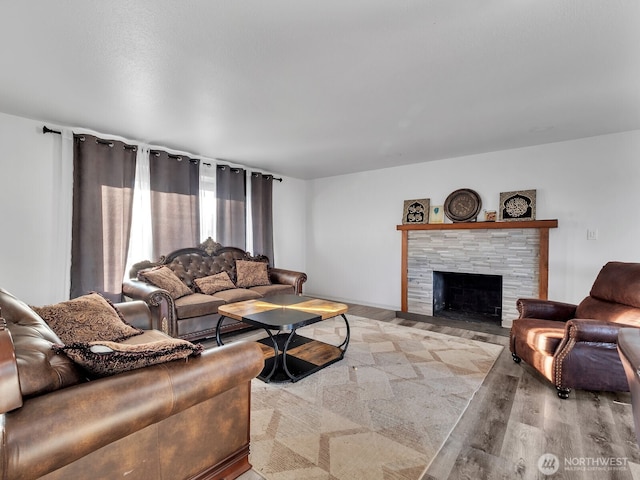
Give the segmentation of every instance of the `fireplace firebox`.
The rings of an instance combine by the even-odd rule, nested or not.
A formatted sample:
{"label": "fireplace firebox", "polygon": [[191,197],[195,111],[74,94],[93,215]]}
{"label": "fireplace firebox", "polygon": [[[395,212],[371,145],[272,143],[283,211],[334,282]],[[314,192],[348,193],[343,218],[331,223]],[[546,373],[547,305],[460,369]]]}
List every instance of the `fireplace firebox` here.
{"label": "fireplace firebox", "polygon": [[433,271],[433,315],[443,317],[472,321],[486,321],[501,324],[502,316],[502,276],[467,273]]}

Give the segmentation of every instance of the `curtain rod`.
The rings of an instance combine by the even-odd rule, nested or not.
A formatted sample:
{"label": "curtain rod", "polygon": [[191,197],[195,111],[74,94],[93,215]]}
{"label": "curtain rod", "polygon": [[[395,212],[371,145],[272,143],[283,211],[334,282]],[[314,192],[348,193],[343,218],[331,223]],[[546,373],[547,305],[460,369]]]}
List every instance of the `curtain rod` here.
{"label": "curtain rod", "polygon": [[59,131],[53,130],[49,128],[45,125],[44,127],[43,125],[42,133],[44,134],[48,133],[52,133],[61,135],[61,131]]}
{"label": "curtain rod", "polygon": [[[61,131],[57,131],[50,128],[45,125],[44,125],[42,129],[42,133],[44,134],[49,133],[57,134],[61,135]],[[275,181],[282,182],[283,180],[282,178],[278,178],[274,176],[271,177]],[[171,158],[175,158],[176,159],[181,158],[180,156],[176,155],[169,154],[170,159]],[[202,162],[204,165],[211,166],[211,164],[210,163]]]}
{"label": "curtain rod", "polygon": [[264,174],[260,172],[252,172],[252,175],[258,176],[259,175],[268,176],[266,177],[271,177],[273,181],[283,182],[282,181],[284,180],[282,178],[278,178],[270,174]]}

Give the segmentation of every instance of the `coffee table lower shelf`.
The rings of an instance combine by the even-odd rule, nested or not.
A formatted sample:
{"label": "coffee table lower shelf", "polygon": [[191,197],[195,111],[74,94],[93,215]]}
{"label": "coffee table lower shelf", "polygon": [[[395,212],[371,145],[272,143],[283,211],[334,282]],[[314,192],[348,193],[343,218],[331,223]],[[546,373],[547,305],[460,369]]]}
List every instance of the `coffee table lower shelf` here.
{"label": "coffee table lower shelf", "polygon": [[[265,361],[265,367],[257,377],[266,382],[295,382],[324,368],[344,358],[345,349],[295,334],[289,343],[285,351],[285,345],[290,335],[289,333],[281,333],[257,341],[262,349]],[[274,348],[273,341],[277,343],[278,356]]]}
{"label": "coffee table lower shelf", "polygon": [[[345,314],[348,308],[345,304],[298,295],[282,294],[263,299],[249,300],[223,305],[218,308],[219,318],[216,328],[216,340],[218,345],[224,345],[220,336],[222,324],[226,317],[265,329],[268,337],[258,341],[262,348],[265,365],[258,378],[266,382],[295,382],[344,358],[350,340],[350,326]],[[339,316],[345,321],[345,337],[341,344],[336,346],[302,336],[297,334],[297,329]]]}

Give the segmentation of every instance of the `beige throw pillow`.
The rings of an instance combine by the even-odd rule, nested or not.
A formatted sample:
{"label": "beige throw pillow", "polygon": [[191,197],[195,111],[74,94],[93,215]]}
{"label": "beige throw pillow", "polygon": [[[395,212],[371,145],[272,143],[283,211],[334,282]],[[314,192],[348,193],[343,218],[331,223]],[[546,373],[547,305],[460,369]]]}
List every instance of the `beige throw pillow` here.
{"label": "beige throw pillow", "polygon": [[76,342],[107,341],[121,341],[125,339],[142,333],[143,331],[126,323],[122,315],[112,303],[99,294],[94,292],[71,300],[52,305],[40,307],[31,307],[50,327],[65,344]]}
{"label": "beige throw pillow", "polygon": [[254,286],[269,285],[271,284],[268,274],[268,263],[253,261],[236,260],[236,269],[237,277],[236,286],[242,288],[246,288]]}
{"label": "beige throw pillow", "polygon": [[195,279],[194,282],[200,291],[205,294],[211,295],[217,292],[236,288],[236,285],[232,281],[226,271],[224,271],[217,274],[205,277]]}
{"label": "beige throw pillow", "polygon": [[193,293],[191,289],[185,285],[175,273],[169,268],[165,266],[161,266],[139,272],[139,277],[158,287],[167,291],[174,300]]}
{"label": "beige throw pillow", "polygon": [[169,339],[141,344],[124,344],[112,342],[101,342],[75,343],[68,345],[52,345],[55,352],[63,352],[75,362],[93,375],[102,377],[166,362],[198,355],[202,352],[203,347],[181,339],[167,338]]}

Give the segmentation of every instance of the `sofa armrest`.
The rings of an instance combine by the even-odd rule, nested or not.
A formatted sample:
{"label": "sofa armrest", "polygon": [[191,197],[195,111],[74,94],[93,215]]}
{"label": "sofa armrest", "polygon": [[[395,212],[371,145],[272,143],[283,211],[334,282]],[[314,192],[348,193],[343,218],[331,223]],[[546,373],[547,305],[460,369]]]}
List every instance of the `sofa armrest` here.
{"label": "sofa armrest", "polygon": [[151,312],[152,319],[150,328],[159,330],[173,337],[177,337],[178,332],[174,301],[170,294],[165,290],[140,280],[134,279],[124,279],[122,286],[123,294],[127,297],[133,300],[141,300],[147,304]]}
{"label": "sofa armrest", "polygon": [[533,318],[551,320],[565,321],[574,318],[577,307],[577,305],[554,301],[530,298],[522,298],[517,300],[516,306],[520,315],[519,318]]}
{"label": "sofa armrest", "polygon": [[139,369],[63,389],[27,400],[21,408],[5,415],[3,456],[10,463],[5,466],[10,478],[36,478],[62,467],[98,449],[234,388],[251,381],[264,366],[262,351],[255,342],[238,342],[206,351],[200,356]]}
{"label": "sofa armrest", "polygon": [[564,337],[554,354],[553,367],[554,384],[560,389],[568,389],[572,388],[590,390],[619,391],[628,391],[628,384],[617,349],[617,344],[619,331],[627,325],[593,319],[579,319],[567,320]]}
{"label": "sofa armrest", "polygon": [[0,414],[3,414],[14,409],[21,407],[23,403],[19,381],[17,365],[13,342],[10,331],[6,327],[5,320],[0,317],[0,392],[3,392],[0,396]]}
{"label": "sofa armrest", "polygon": [[618,331],[626,325],[592,319],[570,319],[566,325],[566,333],[565,338],[569,338],[574,340],[574,342],[601,343],[617,344]]}
{"label": "sofa armrest", "polygon": [[295,294],[302,294],[302,285],[307,279],[307,275],[302,272],[295,271],[277,268],[269,268],[269,275],[271,283],[290,285],[294,286]]}
{"label": "sofa armrest", "polygon": [[156,328],[153,322],[153,317],[148,305],[143,300],[135,300],[132,301],[113,304],[123,316],[126,322],[134,327],[146,330],[151,330]]}

